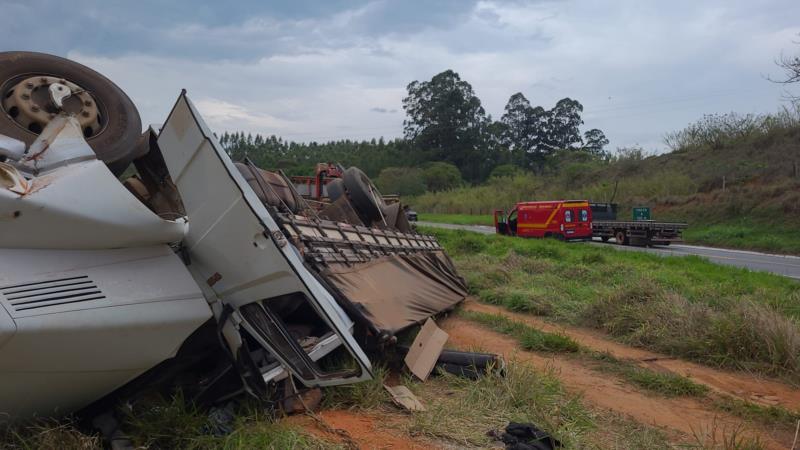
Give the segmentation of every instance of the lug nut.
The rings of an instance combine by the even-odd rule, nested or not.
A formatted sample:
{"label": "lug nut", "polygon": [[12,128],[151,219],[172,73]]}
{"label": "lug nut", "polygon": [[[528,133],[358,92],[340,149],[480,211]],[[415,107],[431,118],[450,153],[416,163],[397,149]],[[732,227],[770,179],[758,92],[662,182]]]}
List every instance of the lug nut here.
{"label": "lug nut", "polygon": [[29,81],[24,85],[29,89],[32,89],[34,87],[34,83]]}
{"label": "lug nut", "polygon": [[89,100],[87,100],[84,102],[84,106],[88,107],[92,106],[92,102]]}
{"label": "lug nut", "polygon": [[22,99],[24,100],[28,100],[30,99],[30,95],[26,93],[23,93],[21,96]]}
{"label": "lug nut", "polygon": [[34,112],[38,112],[40,109],[37,105],[33,105],[31,108],[32,111]]}
{"label": "lug nut", "polygon": [[46,77],[41,77],[40,80],[43,84],[47,84],[48,82],[48,78]]}
{"label": "lug nut", "polygon": [[88,118],[90,115],[90,113],[88,111],[84,111],[80,114],[84,117]]}

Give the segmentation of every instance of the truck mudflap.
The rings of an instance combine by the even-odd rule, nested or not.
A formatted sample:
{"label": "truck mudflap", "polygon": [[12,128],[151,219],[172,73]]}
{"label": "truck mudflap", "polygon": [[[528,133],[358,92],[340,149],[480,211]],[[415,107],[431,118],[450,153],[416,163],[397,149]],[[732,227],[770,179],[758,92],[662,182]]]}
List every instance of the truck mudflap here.
{"label": "truck mudflap", "polygon": [[436,239],[427,235],[353,225],[325,220],[314,220],[300,216],[278,214],[278,220],[286,234],[302,253],[308,265],[322,280],[351,317],[377,335],[392,335],[441,312],[451,309],[467,296],[465,283]]}
{"label": "truck mudflap", "polygon": [[[372,378],[370,362],[351,333],[354,324],[314,274],[309,271],[296,247],[289,244],[279,226],[220,145],[184,92],[178,99],[159,135],[157,141],[172,179],[180,193],[189,220],[189,230],[183,242],[189,261],[189,270],[203,290],[220,324],[220,330],[235,359],[243,360],[238,366],[251,369],[241,371],[246,386],[253,381],[253,368],[257,369],[255,384],[272,380],[286,369],[306,386],[322,386],[349,383]],[[318,359],[338,348],[343,348],[354,362],[343,371],[334,360],[332,365],[320,364]],[[258,351],[259,347],[267,350],[268,354]]]}

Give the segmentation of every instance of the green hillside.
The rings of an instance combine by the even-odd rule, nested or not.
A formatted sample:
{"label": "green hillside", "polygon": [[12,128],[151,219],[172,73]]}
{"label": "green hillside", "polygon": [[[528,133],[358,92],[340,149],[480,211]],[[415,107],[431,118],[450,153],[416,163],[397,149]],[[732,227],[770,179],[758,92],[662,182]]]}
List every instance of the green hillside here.
{"label": "green hillside", "polygon": [[486,215],[496,208],[507,208],[518,201],[572,198],[585,198],[595,201],[615,201],[621,205],[620,217],[628,217],[631,206],[644,205],[653,207],[653,219],[683,221],[691,224],[685,235],[687,241],[722,246],[800,254],[800,114],[795,109],[764,116],[735,115],[709,116],[679,132],[668,134],[665,139],[675,150],[658,156],[648,156],[638,149],[623,150],[614,157],[602,160],[572,154],[551,159],[547,168],[539,174],[528,173],[492,178],[482,185],[420,195],[412,199],[413,206],[421,213]]}

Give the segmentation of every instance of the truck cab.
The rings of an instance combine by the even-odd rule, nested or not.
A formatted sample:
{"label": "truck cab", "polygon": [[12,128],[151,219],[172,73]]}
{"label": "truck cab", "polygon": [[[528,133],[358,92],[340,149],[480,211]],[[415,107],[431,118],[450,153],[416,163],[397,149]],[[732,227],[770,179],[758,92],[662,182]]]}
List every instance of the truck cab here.
{"label": "truck cab", "polygon": [[552,237],[562,240],[592,239],[592,214],[587,201],[582,200],[520,202],[507,214],[502,210],[494,210],[494,217],[496,233],[514,236],[543,238],[544,237]]}

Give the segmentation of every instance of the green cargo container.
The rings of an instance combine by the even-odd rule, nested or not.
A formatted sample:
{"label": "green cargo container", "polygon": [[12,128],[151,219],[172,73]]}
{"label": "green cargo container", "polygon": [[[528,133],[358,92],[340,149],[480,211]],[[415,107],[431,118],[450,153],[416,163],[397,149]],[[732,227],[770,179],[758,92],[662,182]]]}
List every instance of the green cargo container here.
{"label": "green cargo container", "polygon": [[635,207],[632,209],[633,215],[633,221],[644,221],[651,220],[651,212],[649,207]]}

